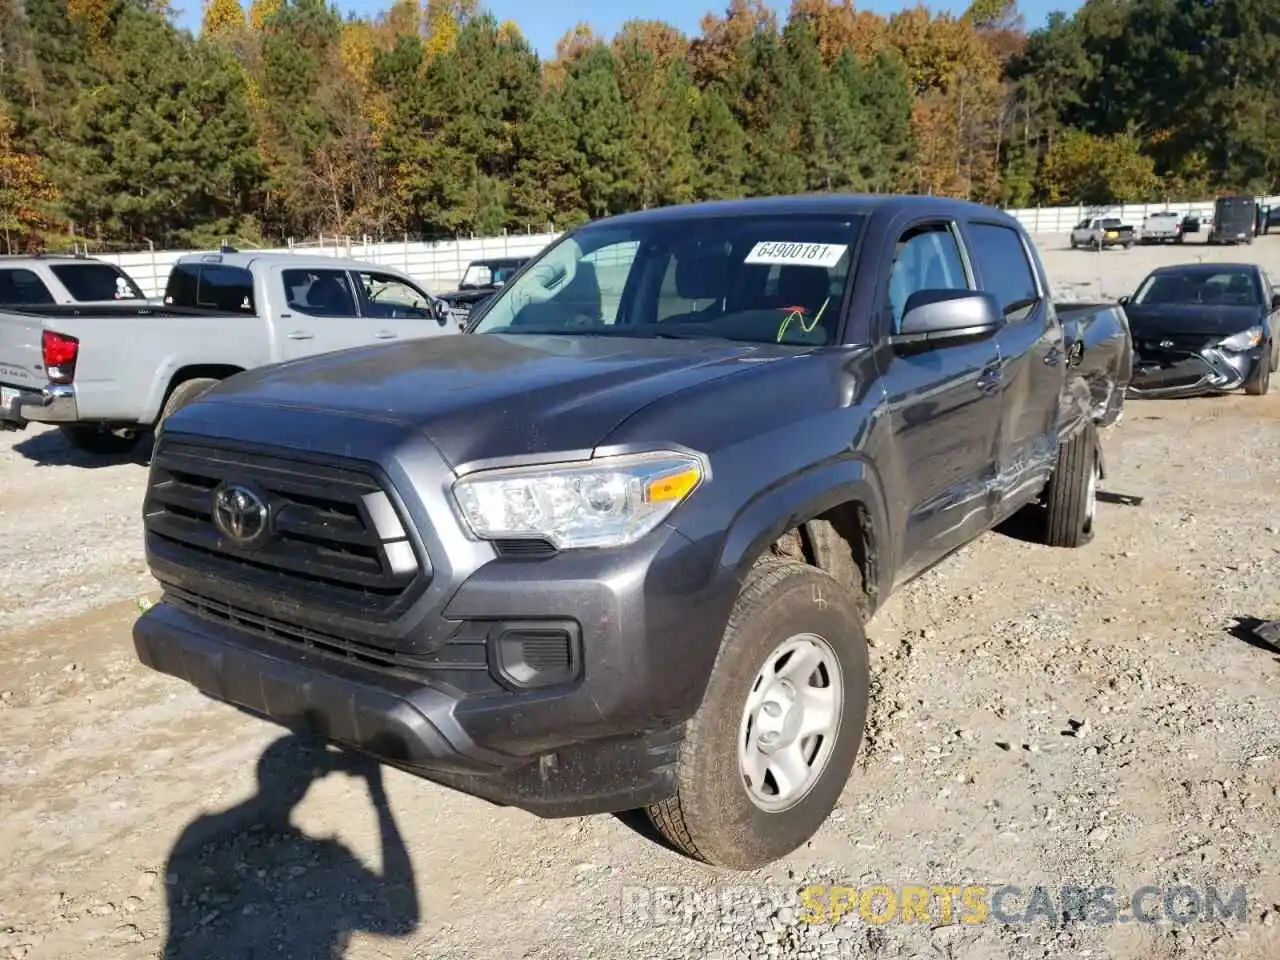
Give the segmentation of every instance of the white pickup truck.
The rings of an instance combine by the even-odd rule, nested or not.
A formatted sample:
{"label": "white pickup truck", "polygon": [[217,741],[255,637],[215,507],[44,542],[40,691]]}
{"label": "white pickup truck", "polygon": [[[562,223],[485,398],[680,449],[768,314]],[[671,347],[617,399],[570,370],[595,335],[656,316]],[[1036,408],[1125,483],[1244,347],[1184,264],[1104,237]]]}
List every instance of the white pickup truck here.
{"label": "white pickup truck", "polygon": [[250,368],[380,342],[460,333],[445,304],[397,270],[353,260],[282,253],[264,254],[226,250],[218,253],[186,255],[173,265],[161,304],[0,306],[0,428],[22,430],[31,422],[56,424],[72,444],[92,453],[125,453],[168,415],[222,380]]}
{"label": "white pickup truck", "polygon": [[131,277],[116,265],[80,254],[0,255],[0,309],[50,306],[60,304],[138,303],[147,301],[146,296]]}

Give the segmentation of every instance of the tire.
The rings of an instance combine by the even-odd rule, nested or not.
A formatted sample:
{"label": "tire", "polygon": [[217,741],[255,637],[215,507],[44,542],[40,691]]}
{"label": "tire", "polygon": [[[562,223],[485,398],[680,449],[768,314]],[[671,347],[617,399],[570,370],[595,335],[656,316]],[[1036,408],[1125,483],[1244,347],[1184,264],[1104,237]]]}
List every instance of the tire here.
{"label": "tire", "polygon": [[135,433],[125,436],[121,436],[96,426],[76,425],[64,425],[59,427],[61,434],[72,446],[81,451],[99,456],[121,455],[132,451],[140,442],[140,434]]}
{"label": "tire", "polygon": [[1084,429],[1059,446],[1056,465],[1043,493],[1046,510],[1044,534],[1044,543],[1049,546],[1068,548],[1082,547],[1093,540],[1098,472],[1096,427],[1090,420]]}
{"label": "tire", "polygon": [[[687,725],[681,749],[675,796],[647,808],[648,817],[665,840],[685,855],[714,866],[737,870],[758,869],[794,851],[812,837],[828,818],[847,782],[862,741],[869,696],[869,662],[867,642],[852,590],[829,575],[802,562],[770,558],[756,565],[749,574],[730,617],[702,704]],[[788,736],[787,727],[803,719],[803,711],[766,712],[766,705],[786,698],[787,684],[766,682],[782,664],[797,664],[796,651],[820,658],[827,686],[809,689],[836,689],[833,722],[816,744],[794,743],[803,765],[823,758],[821,766],[788,803],[780,795],[773,765],[756,766],[761,801],[752,798],[743,768],[764,757],[756,737]],[[768,698],[748,712],[752,697]],[[782,730],[761,729],[762,721]],[[819,675],[817,666],[805,679]]]}
{"label": "tire", "polygon": [[1273,366],[1271,353],[1269,349],[1259,360],[1255,372],[1245,384],[1245,391],[1248,396],[1265,396],[1269,393]]}
{"label": "tire", "polygon": [[157,423],[159,427],[169,416],[196,399],[205,392],[221,381],[211,378],[194,378],[182,382],[173,389],[167,399]]}

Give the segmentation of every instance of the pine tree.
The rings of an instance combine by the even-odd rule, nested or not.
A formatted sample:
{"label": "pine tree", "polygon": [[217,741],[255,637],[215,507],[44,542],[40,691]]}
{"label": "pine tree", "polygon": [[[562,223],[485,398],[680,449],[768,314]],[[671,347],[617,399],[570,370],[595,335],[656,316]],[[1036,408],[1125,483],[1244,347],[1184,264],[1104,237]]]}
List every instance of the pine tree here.
{"label": "pine tree", "polygon": [[520,127],[516,137],[517,159],[510,196],[513,224],[540,230],[549,225],[559,230],[588,219],[581,184],[585,163],[564,107],[562,93],[553,87],[546,91],[532,117]]}
{"label": "pine tree", "polygon": [[592,219],[634,209],[641,192],[641,173],[634,144],[633,127],[618,86],[616,62],[608,47],[598,44],[588,50],[569,67],[564,85],[565,112],[571,129],[577,131],[578,147],[584,162],[581,180],[583,203]]}
{"label": "pine tree", "polygon": [[701,200],[729,199],[743,196],[747,153],[746,134],[721,95],[714,88],[699,94],[692,122],[692,140],[695,159],[694,185],[695,197]]}

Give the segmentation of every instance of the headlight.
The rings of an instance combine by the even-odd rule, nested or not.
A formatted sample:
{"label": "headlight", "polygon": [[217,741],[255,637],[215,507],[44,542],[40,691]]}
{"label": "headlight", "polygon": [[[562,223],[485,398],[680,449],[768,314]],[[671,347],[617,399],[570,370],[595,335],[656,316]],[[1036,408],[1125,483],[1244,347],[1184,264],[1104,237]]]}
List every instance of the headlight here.
{"label": "headlight", "polygon": [[575,463],[485,471],[461,478],[453,485],[454,498],[466,524],[478,539],[545,539],[561,549],[580,547],[615,547],[633,543],[655,528],[704,481],[703,461],[687,453],[661,452],[603,458]]}
{"label": "headlight", "polygon": [[1260,344],[1264,337],[1264,329],[1260,326],[1256,326],[1221,340],[1219,346],[1228,350],[1240,352],[1245,351]]}

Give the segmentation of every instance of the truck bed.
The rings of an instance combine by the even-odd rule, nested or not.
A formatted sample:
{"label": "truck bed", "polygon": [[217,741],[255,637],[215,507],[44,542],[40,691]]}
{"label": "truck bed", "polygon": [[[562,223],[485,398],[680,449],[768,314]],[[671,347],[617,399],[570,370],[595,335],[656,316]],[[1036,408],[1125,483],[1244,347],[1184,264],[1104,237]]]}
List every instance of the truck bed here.
{"label": "truck bed", "polygon": [[[1112,302],[1062,302],[1054,304],[1065,334],[1069,378],[1065,388],[1087,404],[1094,420],[1099,426],[1108,426],[1119,420],[1123,407],[1123,399],[1133,372],[1132,340],[1126,314],[1119,304]],[[1070,405],[1064,404],[1064,412]]]}
{"label": "truck bed", "polygon": [[74,418],[92,422],[138,423],[138,410],[153,410],[164,398],[135,395],[155,385],[157,371],[164,371],[196,347],[204,363],[246,366],[248,360],[266,362],[265,320],[253,315],[136,304],[92,306],[56,305],[0,311],[0,415],[21,424],[20,406],[33,404],[51,384],[44,363],[42,340],[45,330],[77,338],[81,345],[74,376]]}

